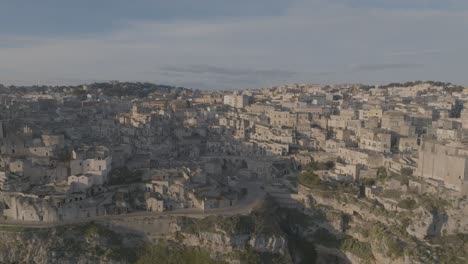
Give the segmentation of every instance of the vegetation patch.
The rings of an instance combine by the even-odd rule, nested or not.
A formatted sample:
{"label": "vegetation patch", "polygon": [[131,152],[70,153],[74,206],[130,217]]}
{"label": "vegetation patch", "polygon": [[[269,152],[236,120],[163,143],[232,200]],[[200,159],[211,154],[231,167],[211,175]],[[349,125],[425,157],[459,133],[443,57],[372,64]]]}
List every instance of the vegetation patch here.
{"label": "vegetation patch", "polygon": [[384,167],[380,167],[377,169],[376,176],[377,180],[382,181],[383,181],[387,180],[388,176],[388,173],[386,168]]}
{"label": "vegetation patch", "polygon": [[113,169],[110,173],[109,180],[109,184],[112,185],[117,185],[128,184],[141,181],[143,175],[142,171],[137,170],[135,171],[130,170],[126,167],[122,167],[124,168],[117,168]]}
{"label": "vegetation patch", "polygon": [[299,174],[298,178],[298,182],[302,185],[308,188],[313,188],[319,186],[321,183],[321,181],[318,175],[317,175],[312,171],[306,171]]}
{"label": "vegetation patch", "polygon": [[161,264],[179,264],[183,263],[200,264],[218,264],[227,263],[219,260],[212,259],[208,251],[197,247],[185,247],[180,245],[174,244],[169,244],[164,242],[160,242],[153,245],[148,245],[144,248],[140,254],[136,263],[139,264],[152,264],[156,263]]}
{"label": "vegetation patch", "polygon": [[438,197],[437,197],[432,194],[425,193],[425,194],[419,196],[418,198],[420,206],[424,207],[425,208],[430,211],[443,211],[450,206],[450,203],[446,200],[442,198]]}
{"label": "vegetation patch", "polygon": [[313,161],[306,166],[305,167],[303,172],[299,174],[298,179],[299,184],[300,184],[308,188],[313,188],[317,187],[321,185],[321,181],[319,176],[315,173],[315,171],[322,170],[330,170],[334,168],[336,164],[332,161],[322,162],[317,162]]}
{"label": "vegetation patch", "polygon": [[201,232],[217,232],[221,231],[230,234],[253,234],[276,235],[282,235],[281,229],[276,220],[276,213],[275,215],[276,208],[273,207],[272,201],[267,200],[261,207],[255,210],[249,215],[237,215],[229,217],[215,216],[209,216],[202,219],[197,219],[182,217],[178,219],[181,230],[184,233],[197,234]]}
{"label": "vegetation patch", "polygon": [[398,202],[397,206],[404,209],[411,210],[417,208],[417,203],[414,199],[408,198],[405,199]]}
{"label": "vegetation patch", "polygon": [[311,161],[304,169],[307,171],[326,170],[330,170],[334,168],[335,167],[335,163],[333,161],[321,162]]}
{"label": "vegetation patch", "polygon": [[401,197],[402,193],[401,191],[392,189],[387,189],[383,191],[382,196],[386,198],[398,200]]}
{"label": "vegetation patch", "polygon": [[[92,222],[91,222],[84,225],[73,227],[85,240],[80,240],[75,237],[65,236],[65,239],[72,243],[73,247],[80,249],[79,251],[87,251],[92,252],[98,256],[105,256],[112,259],[134,261],[136,257],[135,249],[124,246],[122,240],[123,239],[122,235],[115,232],[102,225]],[[98,243],[93,243],[89,241],[101,241]]]}
{"label": "vegetation patch", "polygon": [[401,243],[397,237],[388,231],[386,226],[378,222],[373,224],[369,231],[369,237],[376,242],[380,244],[380,248],[382,252],[387,256],[393,259],[399,258],[403,256],[403,247]]}
{"label": "vegetation patch", "polygon": [[236,251],[231,255],[233,255],[232,259],[238,260],[241,264],[261,264],[266,263],[277,264],[281,264],[290,263],[290,262],[289,258],[284,255],[267,253],[259,252],[257,252],[252,248],[248,246],[247,247],[241,251]]}
{"label": "vegetation patch", "polygon": [[340,243],[339,248],[344,251],[345,251],[349,252],[363,260],[367,261],[371,262],[370,261],[375,259],[373,253],[372,254],[372,249],[370,244],[365,242],[362,242],[350,236],[348,236],[341,240]]}
{"label": "vegetation patch", "polygon": [[20,226],[0,226],[0,231],[9,232],[22,232],[35,230],[33,228],[29,228]]}

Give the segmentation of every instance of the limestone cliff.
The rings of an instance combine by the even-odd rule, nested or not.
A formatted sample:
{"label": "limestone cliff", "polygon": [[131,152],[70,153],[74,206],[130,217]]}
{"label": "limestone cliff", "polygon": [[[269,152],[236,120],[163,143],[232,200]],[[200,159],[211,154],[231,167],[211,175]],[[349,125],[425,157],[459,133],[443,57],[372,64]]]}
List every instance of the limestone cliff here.
{"label": "limestone cliff", "polygon": [[90,224],[79,226],[66,226],[54,228],[35,229],[29,228],[2,227],[0,234],[0,263],[110,263],[127,263],[127,260],[134,259],[136,256],[132,254],[132,249],[141,245],[139,241],[136,237],[128,236],[121,236],[99,225]]}
{"label": "limestone cliff", "polygon": [[[144,217],[144,219],[130,219],[124,217],[118,221],[104,221],[79,225],[60,226],[53,228],[38,228],[0,227],[0,263],[158,263],[153,259],[164,259],[164,263],[325,263],[339,264],[360,263],[399,263],[403,264],[424,263],[464,263],[468,253],[468,236],[461,234],[455,236],[451,235],[421,239],[407,231],[416,225],[404,219],[399,219],[391,224],[368,220],[368,218],[349,214],[336,208],[317,205],[310,208],[298,209],[280,208],[270,200],[261,208],[255,210],[251,214],[225,217],[219,216],[211,216],[200,219],[184,217]],[[442,226],[444,211],[423,211],[414,213],[426,222],[420,224],[426,233],[431,225]]]}

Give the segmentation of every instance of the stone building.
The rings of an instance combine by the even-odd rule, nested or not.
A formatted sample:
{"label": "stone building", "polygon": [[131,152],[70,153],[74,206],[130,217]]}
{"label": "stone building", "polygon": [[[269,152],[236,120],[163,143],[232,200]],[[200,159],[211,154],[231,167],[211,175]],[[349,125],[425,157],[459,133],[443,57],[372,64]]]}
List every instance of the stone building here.
{"label": "stone building", "polygon": [[161,195],[158,195],[157,193],[155,194],[150,194],[146,199],[146,207],[147,211],[154,212],[163,212],[164,210],[164,201]]}
{"label": "stone building", "polygon": [[379,167],[383,165],[383,160],[384,156],[380,153],[365,150],[345,148],[338,148],[337,156],[347,164],[353,164],[360,165],[364,168],[375,168]]}
{"label": "stone building", "polygon": [[97,175],[93,179],[93,184],[102,184],[107,181],[107,177],[111,169],[112,158],[108,149],[104,147],[98,147],[94,148],[88,149],[83,149],[76,151],[72,151],[72,158],[70,161],[70,175],[84,174],[88,174]]}
{"label": "stone building", "polygon": [[466,194],[468,190],[468,147],[461,144],[445,144],[435,141],[424,141],[419,148],[419,157],[417,171],[413,174],[415,175],[434,182],[443,186]]}
{"label": "stone building", "polygon": [[298,117],[297,113],[293,113],[288,111],[275,111],[268,112],[268,116],[270,120],[270,124],[276,126],[283,126],[292,127],[296,125],[298,121],[297,119]]}
{"label": "stone building", "polygon": [[418,139],[415,137],[400,137],[398,141],[398,151],[401,152],[408,152],[417,151],[419,146],[418,145]]}
{"label": "stone building", "polygon": [[225,95],[223,101],[225,105],[228,105],[235,108],[245,108],[249,103],[249,98],[247,95],[243,95],[229,94],[230,95]]}
{"label": "stone building", "polygon": [[375,130],[361,129],[360,136],[359,148],[374,151],[383,153],[387,153],[391,152],[391,148],[392,136],[388,131],[382,130]]}
{"label": "stone building", "polygon": [[363,109],[358,111],[359,115],[359,120],[364,120],[375,119],[379,120],[381,119],[383,114],[383,110],[380,108],[373,108],[369,109]]}
{"label": "stone building", "polygon": [[402,136],[414,136],[416,132],[416,128],[407,120],[407,116],[403,112],[395,111],[388,111],[383,114],[381,124],[381,128],[384,129],[392,131]]}

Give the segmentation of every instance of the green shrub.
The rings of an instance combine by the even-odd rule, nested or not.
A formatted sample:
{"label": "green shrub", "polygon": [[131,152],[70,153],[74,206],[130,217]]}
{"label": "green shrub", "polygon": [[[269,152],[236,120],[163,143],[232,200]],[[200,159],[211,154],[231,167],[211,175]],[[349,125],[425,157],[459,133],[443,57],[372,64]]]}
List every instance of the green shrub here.
{"label": "green shrub", "polygon": [[304,186],[310,188],[316,187],[317,186],[321,184],[321,181],[319,177],[315,173],[310,171],[306,171],[306,172],[301,173],[298,178],[299,183]]}
{"label": "green shrub", "polygon": [[335,166],[335,162],[331,161],[324,162],[320,162],[312,161],[312,162],[308,164],[305,168],[306,171],[324,170],[330,170],[334,168]]}
{"label": "green shrub", "polygon": [[384,180],[388,178],[388,173],[386,168],[384,167],[379,167],[377,170],[376,174],[376,178],[379,180]]}
{"label": "green shrub", "polygon": [[387,227],[381,223],[374,223],[369,231],[369,236],[374,240],[380,243],[384,247],[380,248],[384,251],[383,253],[389,257],[393,259],[401,257],[403,254],[403,248],[400,242],[396,236],[392,234],[387,231]]}
{"label": "green shrub", "polygon": [[173,244],[159,243],[158,244],[145,247],[143,251],[139,257],[136,263],[139,264],[178,264],[182,263],[199,264],[207,264],[224,263],[212,259],[208,251],[199,248],[185,247]]}
{"label": "green shrub", "polygon": [[414,209],[417,207],[417,203],[414,199],[408,198],[405,199],[400,201],[399,201],[397,205],[398,207],[409,210]]}
{"label": "green shrub", "polygon": [[400,172],[403,176],[412,176],[413,174],[413,170],[409,168],[402,168],[401,167]]}
{"label": "green shrub", "polygon": [[83,234],[86,237],[92,237],[98,235],[99,230],[97,225],[93,223],[89,224],[84,227]]}
{"label": "green shrub", "polygon": [[15,232],[22,232],[27,231],[32,229],[24,227],[18,226],[0,226],[0,231]]}
{"label": "green shrub", "polygon": [[374,260],[374,255],[373,257],[372,249],[369,243],[362,242],[352,237],[349,236],[342,240],[340,244],[340,248],[341,250],[349,252],[363,260],[370,261],[370,260]]}

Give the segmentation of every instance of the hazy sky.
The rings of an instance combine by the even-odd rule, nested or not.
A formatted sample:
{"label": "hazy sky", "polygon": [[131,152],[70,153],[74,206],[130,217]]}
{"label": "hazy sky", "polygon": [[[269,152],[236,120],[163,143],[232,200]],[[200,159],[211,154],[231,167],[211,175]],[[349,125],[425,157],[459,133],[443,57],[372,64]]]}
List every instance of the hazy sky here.
{"label": "hazy sky", "polygon": [[112,80],[145,81],[198,88],[219,89],[253,88],[293,82],[327,83],[344,82],[381,83],[412,80],[438,80],[468,85],[468,0],[169,0],[0,0],[0,84],[78,84],[87,82]]}

